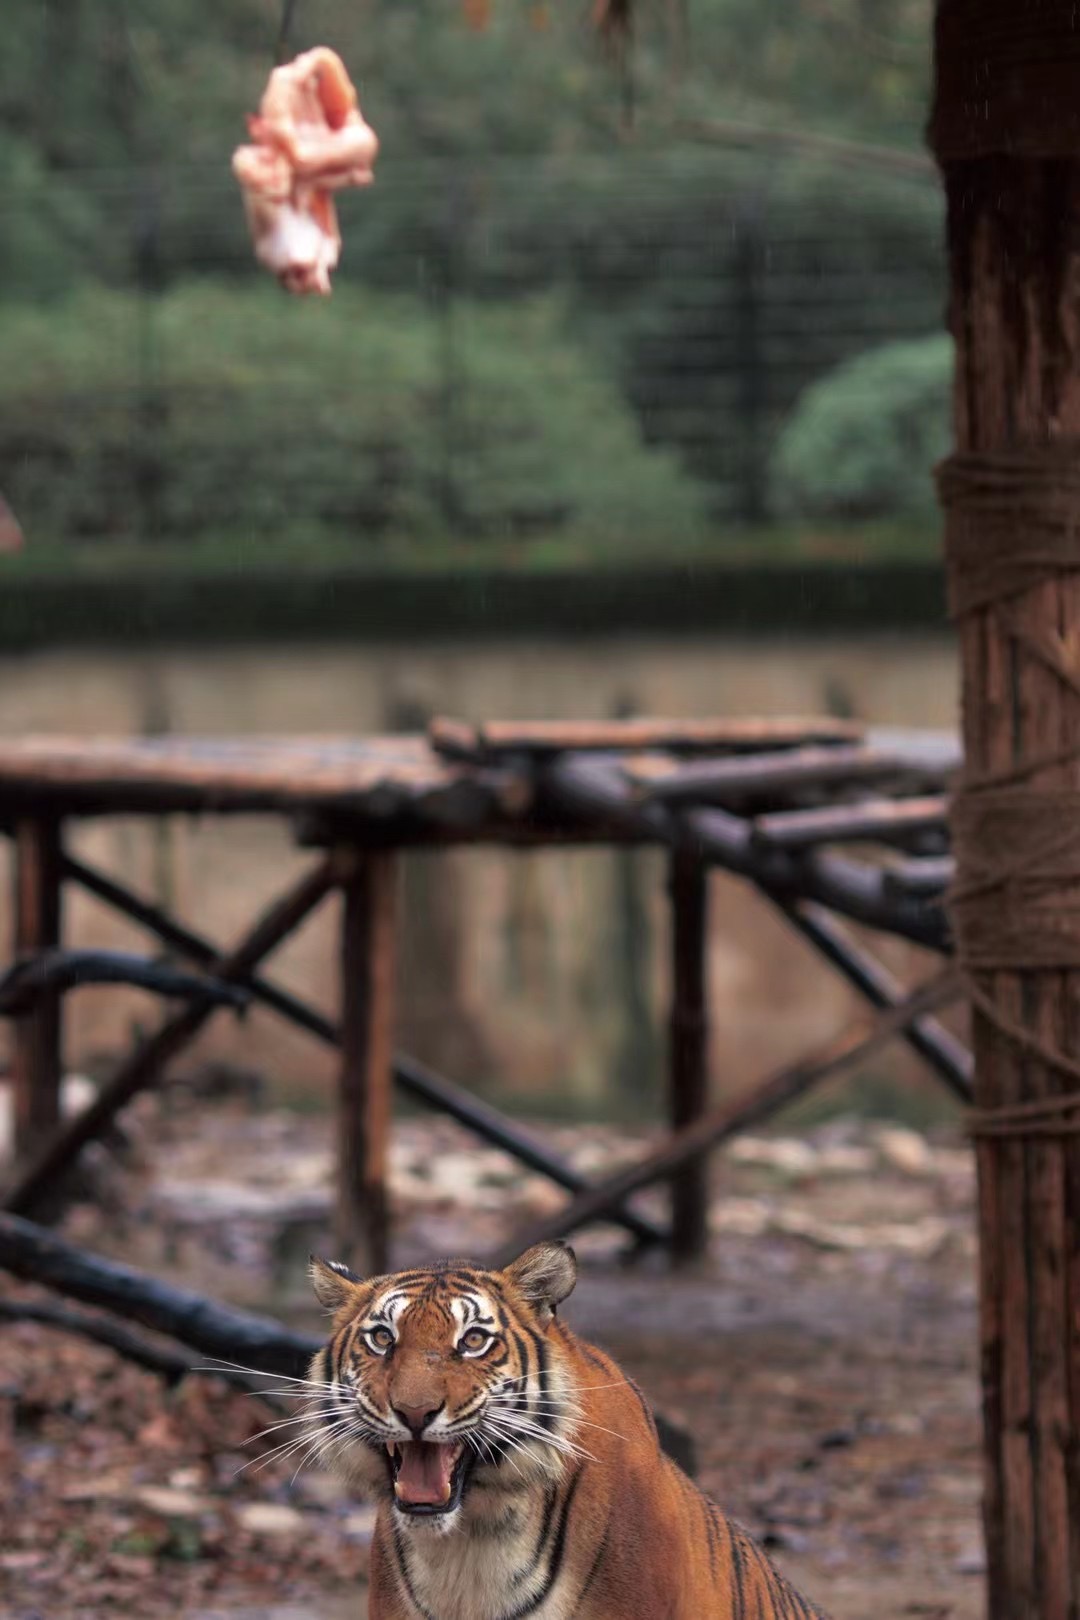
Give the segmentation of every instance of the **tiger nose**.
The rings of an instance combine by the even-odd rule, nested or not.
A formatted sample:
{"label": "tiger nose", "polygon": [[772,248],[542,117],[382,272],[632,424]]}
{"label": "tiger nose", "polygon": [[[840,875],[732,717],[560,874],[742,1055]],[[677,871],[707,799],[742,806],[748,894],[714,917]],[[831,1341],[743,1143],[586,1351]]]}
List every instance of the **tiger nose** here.
{"label": "tiger nose", "polygon": [[434,1408],[426,1410],[422,1407],[404,1406],[395,1405],[393,1409],[395,1414],[405,1425],[416,1439],[420,1438],[424,1430],[430,1422],[434,1420],[442,1409],[442,1404]]}

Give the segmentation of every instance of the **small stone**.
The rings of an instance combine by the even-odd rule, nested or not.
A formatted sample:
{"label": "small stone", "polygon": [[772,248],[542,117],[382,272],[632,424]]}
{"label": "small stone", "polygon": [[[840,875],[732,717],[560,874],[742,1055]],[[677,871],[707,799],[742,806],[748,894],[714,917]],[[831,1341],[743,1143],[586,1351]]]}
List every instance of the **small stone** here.
{"label": "small stone", "polygon": [[772,1139],[747,1137],[734,1139],[728,1146],[727,1153],[732,1162],[773,1170],[789,1176],[805,1175],[813,1172],[817,1166],[818,1156],[809,1144],[793,1138]]}
{"label": "small stone", "polygon": [[931,1174],[934,1168],[934,1159],[932,1151],[925,1138],[914,1131],[906,1128],[892,1127],[879,1130],[877,1134],[877,1145],[879,1153],[886,1164],[906,1175],[921,1177]]}
{"label": "small stone", "polygon": [[213,1510],[216,1502],[211,1498],[173,1487],[148,1485],[141,1487],[132,1493],[132,1500],[162,1517],[186,1519],[199,1517]]}
{"label": "small stone", "polygon": [[309,1522],[302,1513],[287,1505],[264,1502],[241,1504],[235,1510],[237,1520],[243,1528],[255,1534],[270,1535],[289,1535],[305,1532]]}

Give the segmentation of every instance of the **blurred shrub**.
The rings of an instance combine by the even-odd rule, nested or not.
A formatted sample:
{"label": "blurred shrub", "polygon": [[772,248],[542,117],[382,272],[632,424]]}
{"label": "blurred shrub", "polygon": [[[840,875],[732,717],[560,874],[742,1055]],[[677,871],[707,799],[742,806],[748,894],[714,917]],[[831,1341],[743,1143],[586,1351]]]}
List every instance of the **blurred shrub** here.
{"label": "blurred shrub", "polygon": [[38,152],[28,142],[7,131],[0,146],[0,284],[6,297],[51,298],[73,287],[83,275],[100,273],[108,258],[108,237],[101,232],[95,204],[76,180],[66,176],[50,176]]}
{"label": "blurred shrub", "polygon": [[934,504],[931,468],[946,452],[950,441],[949,404],[952,346],[949,337],[937,336],[889,344],[844,363],[805,391],[780,434],[773,457],[772,486],[776,506],[785,515],[826,519],[871,517],[928,511]]}
{"label": "blurred shrub", "polygon": [[571,524],[585,532],[670,532],[695,526],[701,517],[700,489],[667,452],[643,449],[634,416],[601,366],[568,338],[558,300],[532,297],[501,308],[457,302],[444,314],[419,298],[342,287],[326,302],[297,304],[272,289],[204,282],[177,287],[156,300],[90,288],[47,310],[10,305],[0,308],[0,482],[31,535],[58,538],[146,533],[180,536],[240,527],[258,537],[313,528],[353,531],[358,538],[451,529],[472,535],[521,533]]}

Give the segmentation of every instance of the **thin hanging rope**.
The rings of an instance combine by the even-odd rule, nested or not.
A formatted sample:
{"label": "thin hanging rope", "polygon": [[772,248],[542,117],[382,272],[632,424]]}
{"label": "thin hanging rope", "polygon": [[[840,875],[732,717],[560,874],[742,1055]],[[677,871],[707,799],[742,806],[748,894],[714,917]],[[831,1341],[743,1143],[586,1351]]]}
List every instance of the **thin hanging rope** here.
{"label": "thin hanging rope", "polygon": [[276,42],[274,55],[275,65],[280,66],[288,60],[290,52],[290,37],[292,23],[298,0],[284,0],[283,10],[280,25]]}

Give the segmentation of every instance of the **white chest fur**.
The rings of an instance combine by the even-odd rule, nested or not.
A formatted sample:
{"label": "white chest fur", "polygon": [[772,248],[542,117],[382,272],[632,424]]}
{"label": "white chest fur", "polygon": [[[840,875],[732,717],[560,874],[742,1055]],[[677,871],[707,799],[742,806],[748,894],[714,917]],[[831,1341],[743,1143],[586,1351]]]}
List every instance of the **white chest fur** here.
{"label": "white chest fur", "polygon": [[395,1525],[394,1532],[399,1576],[418,1620],[505,1620],[526,1610],[534,1620],[571,1620],[575,1585],[570,1577],[570,1560],[562,1556],[555,1560],[550,1519],[542,1499],[508,1506],[504,1519],[463,1521],[443,1533],[421,1524]]}

